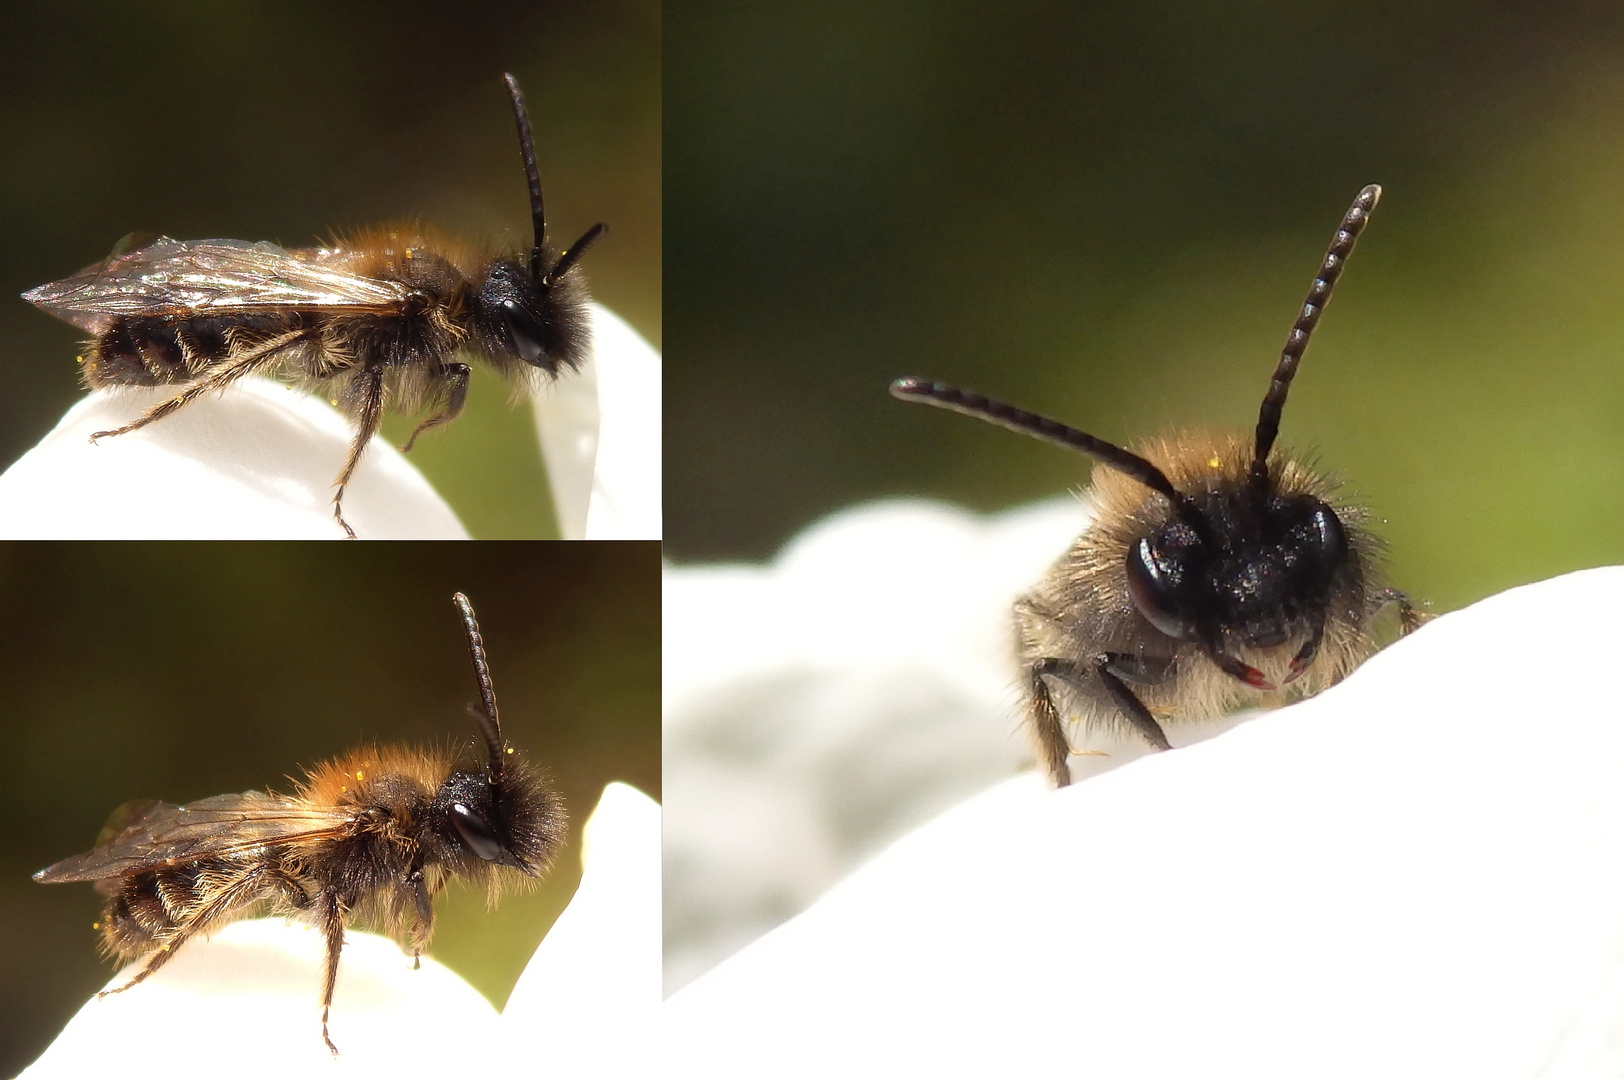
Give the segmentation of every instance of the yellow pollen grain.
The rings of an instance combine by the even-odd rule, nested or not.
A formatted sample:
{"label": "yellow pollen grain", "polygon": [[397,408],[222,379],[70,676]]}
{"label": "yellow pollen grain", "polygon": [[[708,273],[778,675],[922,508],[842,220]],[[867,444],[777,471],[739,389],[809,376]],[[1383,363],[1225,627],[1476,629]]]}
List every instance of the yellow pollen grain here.
{"label": "yellow pollen grain", "polygon": [[359,769],[355,775],[355,779],[359,782],[365,780],[363,774]]}
{"label": "yellow pollen grain", "polygon": [[100,922],[93,922],[92,926],[93,930],[100,930]]}
{"label": "yellow pollen grain", "polygon": [[77,364],[83,364],[84,360],[83,356],[76,356],[75,360]]}
{"label": "yellow pollen grain", "polygon": [[1221,462],[1218,456],[1214,456],[1208,459],[1207,464],[1209,468],[1216,469],[1220,467]]}

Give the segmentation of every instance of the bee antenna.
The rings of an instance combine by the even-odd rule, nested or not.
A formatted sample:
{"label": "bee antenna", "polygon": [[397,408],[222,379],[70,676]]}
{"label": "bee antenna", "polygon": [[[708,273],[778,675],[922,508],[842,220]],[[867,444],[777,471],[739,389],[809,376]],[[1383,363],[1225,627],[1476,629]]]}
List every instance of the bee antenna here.
{"label": "bee antenna", "polygon": [[594,243],[607,233],[608,225],[600,222],[592,227],[563,253],[541,281],[544,285],[559,279],[579,260]]}
{"label": "bee antenna", "polygon": [[542,250],[545,239],[545,218],[543,197],[535,155],[529,117],[522,92],[514,76],[509,73],[503,75],[513,107],[529,188],[534,234],[534,241],[530,263],[531,278],[539,281],[542,277]]}
{"label": "bee antenna", "polygon": [[1028,436],[1080,452],[1127,475],[1169,499],[1182,515],[1201,518],[1188,497],[1176,489],[1159,468],[1144,458],[1062,423],[950,385],[910,377],[896,380],[890,387],[891,395],[899,399],[931,405],[980,419]]}
{"label": "bee antenna", "polygon": [[490,774],[493,779],[501,775],[505,748],[503,743],[494,692],[482,639],[471,603],[465,595],[459,592],[452,597],[461,615],[467,636],[470,655],[481,696],[482,708],[470,705],[469,710],[479,726],[488,748],[490,759]]}
{"label": "bee antenna", "polygon": [[1281,414],[1292,380],[1310,337],[1354,247],[1381,195],[1380,185],[1371,184],[1361,190],[1339,224],[1298,316],[1291,329],[1260,410],[1251,478],[1256,487],[1267,483],[1267,459],[1277,436]]}

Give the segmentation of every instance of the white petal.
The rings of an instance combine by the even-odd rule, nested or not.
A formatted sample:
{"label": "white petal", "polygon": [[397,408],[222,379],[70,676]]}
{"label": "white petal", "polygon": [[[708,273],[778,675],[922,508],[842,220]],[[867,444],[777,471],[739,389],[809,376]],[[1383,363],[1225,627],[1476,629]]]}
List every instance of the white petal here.
{"label": "white petal", "polygon": [[[326,402],[263,378],[246,378],[225,392],[200,398],[163,420],[136,431],[90,443],[89,434],[122,426],[174,391],[173,387],[97,390],[74,405],[51,433],[0,476],[0,536],[8,538],[104,539],[341,538],[344,534],[332,517],[333,480],[345,460],[352,435],[347,421]],[[383,439],[373,438],[345,494],[344,515],[359,536],[374,538],[467,538],[460,522],[417,470]]]}
{"label": "white petal", "polygon": [[1087,522],[1085,508],[1070,498],[990,518],[924,500],[877,503],[838,513],[800,534],[771,565],[669,567],[664,575],[664,695],[666,839],[666,987],[675,989],[805,906],[878,849],[952,805],[1014,774],[1030,757],[1019,716],[1009,608]]}
{"label": "white petal", "polygon": [[1624,1066],[1624,719],[1609,674],[1624,648],[1624,568],[1604,568],[1510,591],[1435,621],[1372,659],[1341,686],[1191,747],[1148,757],[1055,793],[1026,776],[955,809],[897,844],[794,919],[694,983],[667,1002],[670,1076],[758,1076],[768,1060],[775,1075],[1246,1075],[1250,1076],[1618,1074]]}
{"label": "white petal", "polygon": [[[487,1050],[498,1043],[498,1016],[488,1002],[455,974],[426,956],[419,971],[393,941],[370,933],[346,932],[330,1020],[330,1035],[341,1053],[334,1059],[321,1037],[320,1004],[323,940],[313,928],[277,918],[230,923],[207,940],[189,943],[152,977],[127,991],[87,1002],[37,1062],[22,1074],[28,1080],[103,1076],[171,1078],[200,1065],[211,1076],[323,1076],[453,1075],[465,1069],[470,1046]],[[138,968],[132,965],[106,985],[122,986]]]}
{"label": "white petal", "polygon": [[584,829],[583,876],[574,897],[537,950],[511,995],[501,1020],[518,1067],[564,1077],[645,1076],[655,1061],[652,1040],[660,1006],[660,915],[661,816],[658,804],[627,784],[610,783]]}
{"label": "white petal", "polygon": [[593,355],[579,372],[558,381],[537,396],[534,407],[561,533],[567,539],[660,539],[662,535],[661,470],[661,359],[659,354],[617,315],[596,304],[592,304]]}

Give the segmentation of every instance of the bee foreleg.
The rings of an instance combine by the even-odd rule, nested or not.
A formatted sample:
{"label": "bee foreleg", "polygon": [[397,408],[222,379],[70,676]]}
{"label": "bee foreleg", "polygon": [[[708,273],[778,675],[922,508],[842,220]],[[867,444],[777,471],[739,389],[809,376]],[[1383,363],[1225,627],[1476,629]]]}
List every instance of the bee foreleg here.
{"label": "bee foreleg", "polygon": [[334,1056],[339,1052],[329,1036],[328,1023],[335,986],[339,960],[344,941],[345,918],[348,912],[334,891],[325,891],[318,897],[320,926],[325,937],[326,945],[322,1002],[322,1033],[324,1041]]}
{"label": "bee foreleg", "polygon": [[333,500],[334,518],[345,531],[347,538],[353,539],[357,536],[342,516],[342,500],[346,486],[352,477],[362,454],[381,423],[384,392],[384,369],[380,366],[367,366],[353,378],[345,389],[346,408],[356,423],[356,429],[346,462],[335,482],[336,491]]}
{"label": "bee foreleg", "polygon": [[1071,750],[1062,721],[1045,680],[1045,676],[1056,676],[1069,683],[1076,672],[1072,666],[1056,658],[1042,658],[1028,665],[1029,714],[1032,734],[1045,768],[1056,788],[1069,785],[1071,778],[1068,761]]}
{"label": "bee foreleg", "polygon": [[266,877],[275,873],[265,866],[256,866],[248,869],[224,885],[206,902],[195,909],[151,955],[141,970],[124,985],[98,993],[99,998],[124,991],[140,983],[162,967],[189,938],[237,905],[258,899]]}
{"label": "bee foreleg", "polygon": [[434,924],[434,914],[431,896],[421,868],[416,868],[408,875],[406,883],[412,892],[416,910],[417,920],[411,932],[411,944],[415,970],[420,967],[420,956],[432,936]]}
{"label": "bee foreleg", "polygon": [[90,442],[131,432],[169,415],[203,394],[224,388],[239,378],[274,361],[279,352],[310,335],[311,331],[299,330],[280,335],[231,357],[214,366],[200,378],[188,385],[176,396],[165,400],[152,407],[139,418],[117,429],[95,432],[90,437]]}
{"label": "bee foreleg", "polygon": [[1400,625],[1400,635],[1404,636],[1416,630],[1429,617],[1425,613],[1418,611],[1404,592],[1394,588],[1386,588],[1376,594],[1374,610],[1378,611],[1390,605],[1396,605],[1399,611]]}
{"label": "bee foreleg", "polygon": [[1094,667],[1110,696],[1129,721],[1156,750],[1172,749],[1163,730],[1143,703],[1129,688],[1124,680],[1140,683],[1153,683],[1165,678],[1168,669],[1166,664],[1131,654],[1113,653],[1101,653],[1094,658]]}
{"label": "bee foreleg", "polygon": [[431,429],[451,422],[459,416],[465,405],[470,375],[470,367],[463,364],[449,364],[444,366],[443,382],[447,387],[444,407],[418,424],[404,445],[400,448],[402,452],[409,452],[419,436]]}

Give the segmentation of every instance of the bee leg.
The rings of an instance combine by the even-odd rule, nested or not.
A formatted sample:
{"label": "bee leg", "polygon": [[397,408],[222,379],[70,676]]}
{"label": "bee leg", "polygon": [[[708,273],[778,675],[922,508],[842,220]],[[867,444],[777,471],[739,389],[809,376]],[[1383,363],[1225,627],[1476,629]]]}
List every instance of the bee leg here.
{"label": "bee leg", "polygon": [[470,367],[464,364],[449,364],[444,366],[445,375],[441,379],[449,388],[446,393],[444,408],[418,424],[404,445],[400,448],[403,453],[411,450],[418,437],[427,431],[455,420],[464,409],[470,376]]}
{"label": "bee leg", "polygon": [[278,353],[310,335],[311,331],[299,330],[280,335],[215,365],[200,378],[186,386],[178,395],[160,402],[134,421],[114,430],[94,432],[90,437],[90,442],[131,432],[169,415],[198,397],[211,391],[222,389],[239,378],[274,361]]}
{"label": "bee leg", "polygon": [[434,913],[430,894],[421,867],[415,869],[407,876],[407,885],[412,891],[416,909],[417,921],[411,933],[411,940],[414,971],[420,967],[420,957],[433,933]]}
{"label": "bee leg", "polygon": [[1393,588],[1385,588],[1376,595],[1375,611],[1390,605],[1395,605],[1399,608],[1400,628],[1400,636],[1405,636],[1414,631],[1430,617],[1426,614],[1417,610],[1407,596],[1400,590]]}
{"label": "bee leg", "polygon": [[1070,683],[1069,675],[1075,670],[1069,664],[1056,658],[1040,658],[1028,666],[1028,688],[1030,699],[1031,730],[1044,766],[1056,788],[1070,785],[1071,777],[1068,761],[1071,750],[1062,721],[1044,677],[1054,676]]}
{"label": "bee leg", "polygon": [[381,423],[384,390],[383,385],[384,369],[380,366],[368,366],[353,378],[345,389],[346,409],[356,424],[356,431],[344,466],[335,482],[336,492],[333,499],[334,517],[350,540],[357,536],[342,516],[342,500],[345,488],[352,477],[362,454]]}
{"label": "bee leg", "polygon": [[206,903],[201,906],[153,952],[141,970],[124,985],[97,993],[99,998],[122,992],[140,983],[162,967],[191,937],[232,908],[260,897],[268,871],[264,866],[256,866],[249,869],[227,883]]}
{"label": "bee leg", "polygon": [[345,918],[347,911],[335,892],[325,891],[318,897],[320,927],[326,940],[322,1002],[322,1033],[325,1044],[334,1056],[339,1053],[329,1036],[328,1023],[340,956],[344,941]]}
{"label": "bee leg", "polygon": [[1130,722],[1156,750],[1172,749],[1163,730],[1147,708],[1129,688],[1124,680],[1140,683],[1158,682],[1166,676],[1168,667],[1130,654],[1112,653],[1101,653],[1094,658],[1094,667],[1106,689]]}

